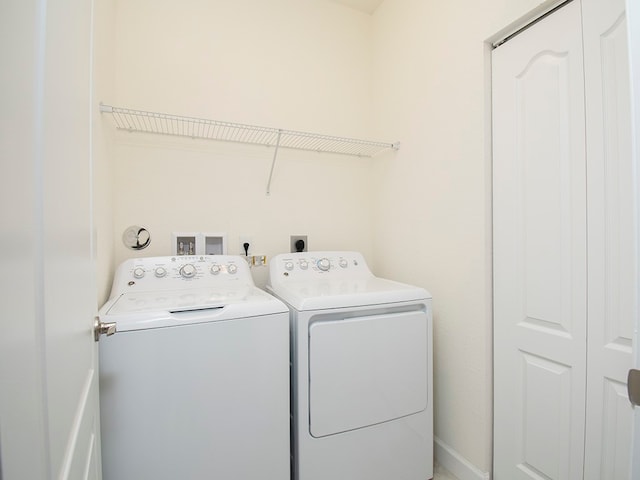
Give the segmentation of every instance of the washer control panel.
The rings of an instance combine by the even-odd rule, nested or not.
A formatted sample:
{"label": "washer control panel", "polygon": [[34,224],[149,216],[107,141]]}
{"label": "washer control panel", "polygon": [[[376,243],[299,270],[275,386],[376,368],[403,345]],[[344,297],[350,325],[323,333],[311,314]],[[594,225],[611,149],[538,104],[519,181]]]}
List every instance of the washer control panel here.
{"label": "washer control panel", "polygon": [[200,255],[196,256],[181,256],[153,257],[130,259],[122,263],[116,272],[113,284],[112,295],[116,292],[121,293],[138,290],[170,290],[184,288],[235,285],[241,284],[254,285],[252,276],[247,263],[242,257],[230,255]]}
{"label": "washer control panel", "polygon": [[270,263],[270,278],[274,281],[282,280],[283,278],[300,280],[326,278],[351,278],[372,275],[362,255],[357,252],[327,251],[319,252],[305,252],[275,255]]}

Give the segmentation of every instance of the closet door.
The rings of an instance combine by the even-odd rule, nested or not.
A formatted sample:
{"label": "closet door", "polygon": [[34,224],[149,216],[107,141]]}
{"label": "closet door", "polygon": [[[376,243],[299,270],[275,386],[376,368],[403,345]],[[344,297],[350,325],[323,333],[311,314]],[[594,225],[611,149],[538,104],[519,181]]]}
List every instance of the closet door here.
{"label": "closet door", "polygon": [[580,3],[576,1],[569,4],[493,51],[494,240],[494,480],[541,479],[582,479],[584,458],[586,355],[586,184],[583,68]]}
{"label": "closet door", "polygon": [[634,173],[631,150],[631,108],[627,29],[624,0],[582,0],[586,102],[588,194],[588,300],[587,421],[585,449],[585,479],[629,479],[633,409],[628,399],[626,387],[627,372],[632,366],[632,341],[637,287],[636,274],[636,245],[634,199]]}

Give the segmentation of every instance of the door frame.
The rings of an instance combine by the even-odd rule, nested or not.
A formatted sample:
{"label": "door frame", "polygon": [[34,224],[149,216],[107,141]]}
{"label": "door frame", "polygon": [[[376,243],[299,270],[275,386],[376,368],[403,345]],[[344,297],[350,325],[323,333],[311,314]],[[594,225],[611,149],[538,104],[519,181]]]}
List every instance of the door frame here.
{"label": "door frame", "polygon": [[[633,144],[632,149],[636,167],[636,229],[640,224],[640,6],[636,0],[626,0],[626,4],[629,38],[629,45],[632,97],[632,134]],[[632,478],[640,478],[640,407],[635,407],[632,446]],[[635,357],[635,368],[640,368],[640,294],[636,300],[636,323],[633,346]],[[638,244],[636,252],[640,252],[640,235],[636,235]],[[636,264],[636,275],[640,282],[640,268]]]}

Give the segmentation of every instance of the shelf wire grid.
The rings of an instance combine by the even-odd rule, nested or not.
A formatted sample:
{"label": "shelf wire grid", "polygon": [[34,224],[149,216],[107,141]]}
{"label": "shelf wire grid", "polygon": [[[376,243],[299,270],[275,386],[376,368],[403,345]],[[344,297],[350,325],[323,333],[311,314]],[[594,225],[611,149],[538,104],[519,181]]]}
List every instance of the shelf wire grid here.
{"label": "shelf wire grid", "polygon": [[399,143],[386,143],[327,135],[243,124],[175,115],[102,105],[100,111],[111,114],[117,129],[138,132],[231,142],[318,152],[339,154],[362,157],[373,157],[385,151],[399,149]]}

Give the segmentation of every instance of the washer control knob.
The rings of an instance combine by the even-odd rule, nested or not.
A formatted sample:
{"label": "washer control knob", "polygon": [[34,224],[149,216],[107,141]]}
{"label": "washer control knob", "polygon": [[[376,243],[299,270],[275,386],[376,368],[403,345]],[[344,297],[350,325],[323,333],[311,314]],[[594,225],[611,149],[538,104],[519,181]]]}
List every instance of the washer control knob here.
{"label": "washer control knob", "polygon": [[304,270],[308,269],[308,262],[305,260],[301,260],[300,263],[300,267],[303,271]]}
{"label": "washer control knob", "polygon": [[238,269],[237,265],[233,264],[229,264],[227,268],[228,273],[233,274],[235,274],[236,273]]}
{"label": "washer control knob", "polygon": [[197,272],[196,267],[192,264],[184,264],[180,269],[180,273],[182,277],[187,278],[191,278],[195,276]]}
{"label": "washer control knob", "polygon": [[346,259],[340,259],[339,263],[340,267],[345,268],[349,267],[348,266],[348,263]]}
{"label": "washer control knob", "polygon": [[289,271],[293,270],[294,267],[293,262],[287,261],[284,266],[287,271]]}
{"label": "washer control knob", "polygon": [[140,279],[144,277],[145,275],[145,271],[142,267],[138,267],[133,270],[133,276],[138,279]]}
{"label": "washer control knob", "polygon": [[318,259],[317,264],[318,268],[322,271],[328,271],[330,268],[330,263],[329,259],[325,258],[323,258],[319,260]]}
{"label": "washer control knob", "polygon": [[158,278],[162,278],[166,276],[167,274],[167,270],[163,267],[157,267],[154,272],[156,277]]}
{"label": "washer control knob", "polygon": [[211,266],[210,270],[211,274],[216,275],[217,275],[220,273],[221,269],[219,265],[215,264]]}

